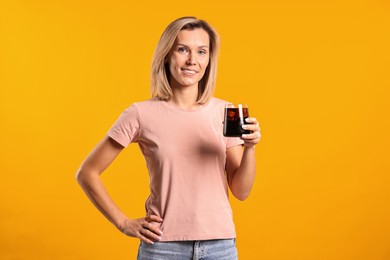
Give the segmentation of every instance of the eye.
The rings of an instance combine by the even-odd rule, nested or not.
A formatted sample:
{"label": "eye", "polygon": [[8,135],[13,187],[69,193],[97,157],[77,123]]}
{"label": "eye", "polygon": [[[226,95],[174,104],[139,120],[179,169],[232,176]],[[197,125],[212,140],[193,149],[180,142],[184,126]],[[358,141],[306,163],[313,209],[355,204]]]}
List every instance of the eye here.
{"label": "eye", "polygon": [[180,47],[176,50],[180,53],[188,53],[188,49],[184,47]]}
{"label": "eye", "polygon": [[207,54],[207,51],[206,50],[200,50],[197,52],[201,55],[203,55]]}

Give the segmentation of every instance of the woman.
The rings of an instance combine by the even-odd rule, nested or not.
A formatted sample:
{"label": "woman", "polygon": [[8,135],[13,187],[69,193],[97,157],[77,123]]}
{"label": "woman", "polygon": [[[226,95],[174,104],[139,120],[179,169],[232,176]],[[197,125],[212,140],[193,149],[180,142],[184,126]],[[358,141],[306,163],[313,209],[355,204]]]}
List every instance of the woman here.
{"label": "woman", "polygon": [[[138,259],[205,259],[238,259],[235,243],[235,231],[231,209],[228,199],[228,186],[234,196],[241,200],[246,199],[250,192],[255,178],[255,145],[260,141],[260,129],[256,118],[247,118],[249,124],[242,127],[252,132],[239,138],[227,138],[222,135],[223,107],[228,102],[212,97],[215,83],[219,37],[213,28],[207,22],[191,17],[183,17],[172,22],[163,33],[157,46],[152,63],[151,80],[152,99],[135,103],[125,110],[109,131],[107,135],[85,160],[78,171],[77,180],[89,198],[102,213],[123,233],[141,240],[138,255]],[[129,219],[119,208],[109,196],[99,176],[129,143],[138,143],[145,158],[150,177],[150,195],[145,204],[146,216],[138,219]]]}

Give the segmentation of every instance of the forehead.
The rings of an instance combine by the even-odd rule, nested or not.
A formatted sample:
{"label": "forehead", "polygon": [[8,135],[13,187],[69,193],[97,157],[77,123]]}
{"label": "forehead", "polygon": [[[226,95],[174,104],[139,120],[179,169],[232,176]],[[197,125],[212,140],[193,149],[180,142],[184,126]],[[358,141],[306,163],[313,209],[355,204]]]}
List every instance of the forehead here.
{"label": "forehead", "polygon": [[199,29],[189,30],[181,30],[178,34],[176,39],[175,44],[181,44],[189,46],[196,46],[209,47],[210,43],[209,35],[208,34],[204,29],[200,28]]}

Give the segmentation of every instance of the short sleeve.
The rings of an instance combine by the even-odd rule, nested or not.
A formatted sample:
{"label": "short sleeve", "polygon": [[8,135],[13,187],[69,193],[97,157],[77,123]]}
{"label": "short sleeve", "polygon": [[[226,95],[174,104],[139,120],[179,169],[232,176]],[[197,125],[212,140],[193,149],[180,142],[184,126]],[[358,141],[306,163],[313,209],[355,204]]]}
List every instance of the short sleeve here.
{"label": "short sleeve", "polygon": [[127,147],[131,142],[135,142],[137,138],[139,130],[140,125],[139,120],[139,115],[138,110],[136,104],[133,104],[124,111],[110,129],[107,133],[107,135],[124,147]]}
{"label": "short sleeve", "polygon": [[229,148],[235,146],[244,144],[244,141],[238,137],[225,137],[227,140],[226,144],[226,148]]}

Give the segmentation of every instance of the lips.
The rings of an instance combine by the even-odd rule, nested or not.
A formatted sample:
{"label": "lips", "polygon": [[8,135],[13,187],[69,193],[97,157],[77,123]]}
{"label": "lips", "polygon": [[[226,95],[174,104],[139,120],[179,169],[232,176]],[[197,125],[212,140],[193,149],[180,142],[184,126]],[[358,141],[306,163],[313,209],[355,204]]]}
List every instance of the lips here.
{"label": "lips", "polygon": [[181,69],[185,74],[190,75],[196,75],[194,74],[198,73],[198,71],[186,68],[183,68]]}

